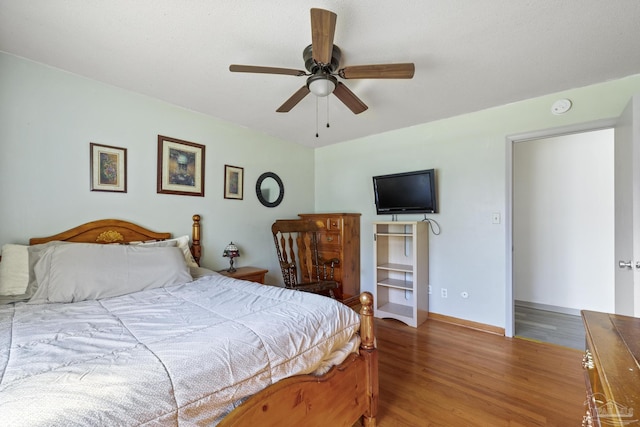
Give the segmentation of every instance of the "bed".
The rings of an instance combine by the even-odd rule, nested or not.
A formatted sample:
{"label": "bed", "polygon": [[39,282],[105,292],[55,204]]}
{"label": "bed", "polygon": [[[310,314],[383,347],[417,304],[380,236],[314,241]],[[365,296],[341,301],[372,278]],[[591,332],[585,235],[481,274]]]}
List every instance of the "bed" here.
{"label": "bed", "polygon": [[[30,239],[29,256],[28,299],[0,304],[0,419],[3,425],[21,426],[84,425],[151,425],[158,426],[217,425],[222,427],[255,425],[266,426],[306,425],[313,426],[351,426],[360,420],[364,426],[375,426],[378,395],[377,360],[373,330],[373,299],[370,293],[362,293],[360,315],[338,302],[322,296],[233,279],[199,267],[200,247],[200,217],[194,214],[190,244],[185,246],[184,236],[173,240],[171,233],[157,233],[124,220],[97,220],[48,237]],[[150,256],[156,264],[148,268]],[[121,270],[110,273],[116,264]]]}

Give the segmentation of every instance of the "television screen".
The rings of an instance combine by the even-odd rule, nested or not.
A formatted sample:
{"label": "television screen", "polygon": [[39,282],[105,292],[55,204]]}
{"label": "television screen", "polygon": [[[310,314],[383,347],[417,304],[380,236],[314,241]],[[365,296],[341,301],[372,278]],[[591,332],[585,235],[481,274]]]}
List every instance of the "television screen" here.
{"label": "television screen", "polygon": [[437,213],[437,202],[435,182],[435,169],[418,171],[376,176],[373,177],[374,194],[377,214],[401,214],[424,213]]}

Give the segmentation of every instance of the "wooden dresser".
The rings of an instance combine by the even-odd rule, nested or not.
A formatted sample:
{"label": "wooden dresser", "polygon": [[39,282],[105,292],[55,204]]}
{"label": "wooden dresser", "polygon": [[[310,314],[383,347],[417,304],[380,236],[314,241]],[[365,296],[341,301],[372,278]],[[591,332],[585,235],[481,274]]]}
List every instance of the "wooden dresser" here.
{"label": "wooden dresser", "polygon": [[348,305],[357,304],[360,291],[360,213],[325,213],[323,214],[298,214],[302,219],[316,222],[323,230],[320,234],[318,247],[320,256],[324,259],[336,258],[340,259],[340,265],[334,269],[334,278],[341,286],[335,296]]}
{"label": "wooden dresser", "polygon": [[587,412],[583,419],[582,426],[631,426],[640,425],[640,318],[589,311],[581,311],[586,333],[586,349],[583,361],[587,391]]}

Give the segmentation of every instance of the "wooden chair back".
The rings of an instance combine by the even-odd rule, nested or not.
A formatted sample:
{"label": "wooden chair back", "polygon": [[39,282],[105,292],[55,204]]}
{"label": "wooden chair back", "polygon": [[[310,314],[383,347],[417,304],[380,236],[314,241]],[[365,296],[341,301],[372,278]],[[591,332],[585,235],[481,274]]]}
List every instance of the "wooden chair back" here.
{"label": "wooden chair back", "polygon": [[[333,279],[333,267],[340,261],[336,259],[322,260],[318,252],[318,225],[314,222],[303,220],[277,220],[271,227],[277,254],[285,285],[288,288],[296,288],[313,292],[337,288],[338,284]],[[311,284],[315,285],[315,288],[304,288]]]}

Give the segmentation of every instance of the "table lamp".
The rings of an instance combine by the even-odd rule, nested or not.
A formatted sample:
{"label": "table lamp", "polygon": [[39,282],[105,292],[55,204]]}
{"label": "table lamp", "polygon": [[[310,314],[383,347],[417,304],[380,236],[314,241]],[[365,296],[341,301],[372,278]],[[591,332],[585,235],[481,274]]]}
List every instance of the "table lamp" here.
{"label": "table lamp", "polygon": [[235,272],[236,270],[234,267],[234,259],[235,257],[239,257],[240,255],[239,251],[236,245],[231,242],[225,247],[225,248],[223,252],[223,257],[228,257],[230,260],[230,266],[227,270],[227,272]]}

